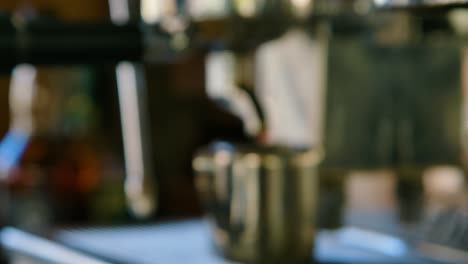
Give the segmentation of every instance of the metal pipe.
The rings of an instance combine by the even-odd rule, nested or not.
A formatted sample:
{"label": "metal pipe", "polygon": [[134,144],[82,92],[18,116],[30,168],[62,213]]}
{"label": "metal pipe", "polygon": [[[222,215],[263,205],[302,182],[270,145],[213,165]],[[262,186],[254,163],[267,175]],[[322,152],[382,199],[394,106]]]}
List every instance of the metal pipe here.
{"label": "metal pipe", "polygon": [[[119,97],[122,129],[126,171],[125,186],[125,192],[129,208],[134,215],[140,218],[146,218],[153,214],[157,206],[157,191],[154,178],[154,172],[151,163],[151,147],[149,136],[147,113],[148,113],[147,104],[146,78],[143,64],[126,61],[117,63],[116,70],[117,86]],[[131,8],[127,0],[109,0],[110,11],[112,21],[116,24],[128,23],[132,17]]]}

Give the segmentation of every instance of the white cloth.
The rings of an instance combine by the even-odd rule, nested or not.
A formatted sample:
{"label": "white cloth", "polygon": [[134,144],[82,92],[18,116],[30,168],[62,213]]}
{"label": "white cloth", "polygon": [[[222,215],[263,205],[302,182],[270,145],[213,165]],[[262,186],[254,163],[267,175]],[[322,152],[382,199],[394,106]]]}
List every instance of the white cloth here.
{"label": "white cloth", "polygon": [[256,85],[256,92],[265,114],[267,131],[267,143],[271,145],[310,147],[320,145],[322,140],[323,121],[325,102],[326,58],[327,52],[325,43],[318,39],[313,39],[301,30],[293,29],[280,38],[262,45],[257,53],[256,62],[256,72],[257,76]]}

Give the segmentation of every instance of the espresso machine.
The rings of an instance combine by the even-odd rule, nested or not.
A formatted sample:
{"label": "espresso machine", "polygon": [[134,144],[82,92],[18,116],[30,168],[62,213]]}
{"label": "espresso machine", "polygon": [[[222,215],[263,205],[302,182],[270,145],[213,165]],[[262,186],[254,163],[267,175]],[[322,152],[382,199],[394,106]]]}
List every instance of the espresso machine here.
{"label": "espresso machine", "polygon": [[115,64],[115,78],[118,92],[125,161],[125,194],[129,210],[137,218],[148,218],[158,209],[158,176],[155,172],[150,140],[148,84],[144,64],[173,63],[194,51],[202,51],[205,55],[206,94],[216,103],[242,120],[247,138],[244,142],[217,141],[195,153],[193,160],[196,187],[206,212],[204,220],[199,219],[133,227],[70,229],[60,230],[47,240],[11,227],[3,228],[0,240],[7,252],[17,256],[25,255],[34,263],[227,263],[234,260],[246,263],[415,263],[468,263],[468,199],[466,187],[466,71],[466,49],[464,41],[468,32],[468,2],[453,0],[314,0],[194,0],[190,1],[152,0],[109,0],[110,23],[66,23],[28,20],[7,16],[0,17],[0,64],[7,69],[27,65]]}

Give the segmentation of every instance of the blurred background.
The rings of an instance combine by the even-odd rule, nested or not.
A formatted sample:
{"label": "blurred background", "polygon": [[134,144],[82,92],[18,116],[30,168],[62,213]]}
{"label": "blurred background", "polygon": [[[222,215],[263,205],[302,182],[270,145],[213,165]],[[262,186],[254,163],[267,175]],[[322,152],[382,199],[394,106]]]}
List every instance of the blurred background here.
{"label": "blurred background", "polygon": [[[29,173],[37,173],[49,190],[38,196],[49,196],[56,205],[55,212],[50,212],[58,223],[114,223],[128,220],[122,189],[124,177],[124,169],[121,124],[115,77],[115,64],[101,65],[37,66],[37,92],[34,104],[34,117],[41,120],[33,139],[22,156],[18,172],[18,182]],[[160,189],[158,218],[176,218],[200,215],[201,211],[195,194],[191,164],[192,156],[197,148],[218,138],[241,140],[245,138],[241,121],[233,115],[216,106],[205,94],[204,81],[204,57],[196,52],[174,63],[158,63],[143,68],[148,77],[149,115],[150,142],[153,153],[153,163],[159,179]],[[0,1],[0,10],[33,17],[39,15],[44,19],[83,23],[110,21],[108,1]],[[5,68],[1,77],[1,95],[0,126],[2,137],[8,132],[11,116],[9,104],[10,69]],[[25,207],[24,212],[17,212],[21,218],[27,219],[30,212]],[[13,206],[15,211],[21,211],[20,207]]]}
{"label": "blurred background", "polygon": [[[238,226],[231,227],[235,200],[248,204],[256,203],[247,193],[260,193],[258,230],[266,230],[270,219],[262,216],[270,209],[278,219],[287,218],[286,208],[293,208],[294,199],[277,195],[294,183],[291,170],[280,171],[285,178],[273,192],[265,181],[235,198],[236,166],[229,163],[246,153],[239,145],[254,146],[248,150],[262,158],[257,173],[270,178],[264,155],[269,153],[283,158],[284,150],[314,150],[320,162],[313,167],[315,182],[292,194],[313,196],[315,257],[325,263],[391,263],[468,263],[468,198],[466,184],[467,146],[467,61],[468,12],[464,1],[321,0],[221,1],[29,0],[0,0],[0,226],[8,226],[0,234],[0,241],[13,251],[21,251],[21,241],[31,241],[24,231],[92,255],[120,263],[154,263],[151,256],[144,261],[131,258],[139,252],[133,248],[126,257],[98,246],[113,240],[112,234],[125,234],[147,246],[153,244],[168,251],[160,263],[183,263],[193,257],[193,263],[222,263],[226,260],[199,257],[212,249],[195,247],[199,238],[205,244],[237,241]],[[217,228],[212,240],[204,224],[221,225],[217,214],[222,214],[228,226],[224,239]],[[207,175],[229,179],[225,186],[208,186],[202,177]],[[213,197],[203,200],[208,192],[219,192],[229,200],[212,208]],[[185,258],[172,259],[178,243],[184,241]],[[215,165],[210,169],[201,168],[199,155]],[[107,227],[107,237],[99,230],[80,228]],[[170,237],[174,240],[165,248],[162,241]],[[303,230],[290,224],[291,233]],[[113,249],[125,251],[126,247],[120,244]],[[130,229],[111,229],[118,226]]]}

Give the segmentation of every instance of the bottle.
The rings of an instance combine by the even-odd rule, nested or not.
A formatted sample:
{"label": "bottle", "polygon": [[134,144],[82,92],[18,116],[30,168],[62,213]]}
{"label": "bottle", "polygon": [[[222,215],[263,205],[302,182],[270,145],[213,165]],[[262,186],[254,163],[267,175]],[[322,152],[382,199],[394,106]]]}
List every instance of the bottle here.
{"label": "bottle", "polygon": [[10,101],[11,123],[9,131],[0,143],[0,168],[1,184],[3,187],[2,194],[8,198],[2,200],[7,203],[4,208],[5,221],[9,224],[23,228],[26,230],[38,233],[44,230],[50,218],[48,207],[47,196],[44,187],[44,180],[45,172],[43,168],[47,160],[47,147],[42,140],[32,140],[34,133],[33,103],[37,88],[35,81],[37,74],[36,68],[30,65],[19,65],[13,70],[10,87]]}

